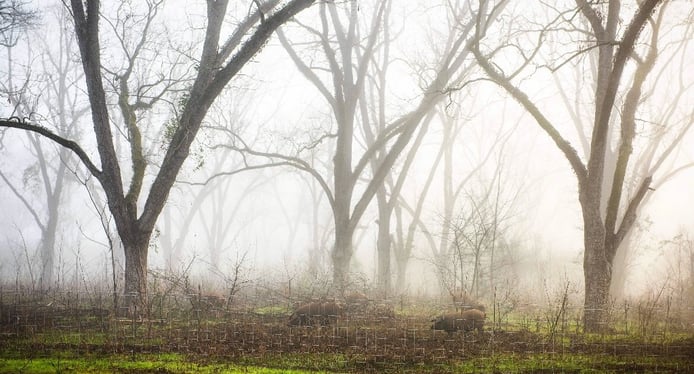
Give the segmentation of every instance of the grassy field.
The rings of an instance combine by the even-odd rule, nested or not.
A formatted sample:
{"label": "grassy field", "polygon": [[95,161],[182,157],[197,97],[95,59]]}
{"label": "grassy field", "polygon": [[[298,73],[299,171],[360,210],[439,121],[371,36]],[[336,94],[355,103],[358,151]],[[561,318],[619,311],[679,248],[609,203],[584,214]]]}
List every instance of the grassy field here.
{"label": "grassy field", "polygon": [[431,330],[431,315],[436,312],[425,304],[391,310],[377,308],[350,312],[329,325],[287,326],[289,308],[270,302],[265,305],[246,305],[240,308],[220,310],[196,310],[184,305],[179,309],[165,307],[148,319],[117,318],[109,311],[94,305],[50,306],[44,303],[0,304],[0,373],[362,373],[655,373],[694,373],[694,335],[685,324],[654,322],[647,325],[629,321],[618,321],[602,335],[581,333],[580,319],[557,314],[558,318],[532,318],[533,312],[522,311],[494,324],[490,320],[482,333],[449,333]]}
{"label": "grassy field", "polygon": [[482,335],[419,330],[412,325],[404,326],[397,320],[381,325],[351,325],[290,327],[265,319],[263,323],[206,322],[206,326],[174,325],[138,326],[131,336],[109,325],[106,332],[95,329],[82,329],[79,333],[62,331],[59,327],[15,333],[5,332],[0,340],[0,373],[305,373],[328,372],[494,373],[694,373],[694,336],[684,333],[650,336],[615,334],[562,334],[552,337],[546,334],[526,331],[485,331]]}
{"label": "grassy field", "polygon": [[694,371],[694,365],[691,358],[679,357],[621,357],[598,354],[524,354],[502,353],[488,356],[451,359],[440,361],[415,362],[406,360],[372,359],[357,356],[349,357],[340,354],[308,353],[298,355],[272,354],[262,357],[237,358],[209,357],[173,353],[145,354],[88,354],[57,350],[43,357],[20,357],[4,351],[0,363],[0,373],[231,373],[310,373],[333,372],[389,372],[434,373],[632,373],[689,373]]}

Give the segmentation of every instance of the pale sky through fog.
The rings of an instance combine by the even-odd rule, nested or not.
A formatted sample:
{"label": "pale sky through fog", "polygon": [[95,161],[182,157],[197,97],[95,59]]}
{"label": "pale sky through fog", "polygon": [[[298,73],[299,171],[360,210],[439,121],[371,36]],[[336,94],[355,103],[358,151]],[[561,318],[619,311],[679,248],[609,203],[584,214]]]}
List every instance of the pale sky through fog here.
{"label": "pale sky through fog", "polygon": [[[499,133],[511,134],[503,150],[478,176],[483,180],[489,179],[499,161],[503,163],[505,197],[515,199],[508,223],[508,234],[523,247],[518,249],[525,261],[557,260],[554,270],[581,271],[583,242],[581,211],[578,203],[576,178],[565,158],[532,118],[498,87],[483,79],[465,87],[459,102],[463,130],[456,141],[454,180],[461,181],[482,157]],[[224,241],[224,260],[234,259],[238,252],[250,252],[256,268],[286,269],[306,261],[312,242],[315,221],[329,234],[334,223],[324,196],[314,218],[309,177],[288,169],[266,169],[233,176],[220,213],[228,234]],[[216,109],[242,127],[244,136],[269,150],[286,149],[285,139],[299,141],[307,129],[335,128],[330,110],[322,96],[297,70],[277,39],[273,39],[242,71],[243,76],[231,92],[215,104]],[[391,119],[412,108],[419,96],[420,81],[413,70],[434,61],[429,47],[446,25],[437,21],[438,10],[425,1],[394,8],[390,20],[399,33],[389,52],[396,57],[387,80],[389,104],[386,116]],[[634,288],[647,287],[659,268],[654,261],[661,259],[658,249],[661,242],[670,239],[681,231],[692,232],[694,228],[691,212],[694,205],[694,170],[688,169],[652,192],[647,205],[641,211],[641,219],[652,222],[641,241],[631,278]],[[77,251],[98,269],[104,259],[103,235],[83,186],[73,183],[63,222],[65,257],[72,261]],[[12,278],[15,264],[22,261],[21,242],[35,249],[37,239],[32,219],[3,182],[0,189],[0,247],[1,277]],[[575,130],[557,91],[556,81],[569,82],[577,74],[567,65],[552,75],[541,69],[533,76],[524,78],[523,84],[577,150],[582,154]],[[434,119],[402,192],[404,198],[415,199],[420,192],[440,142],[441,122]],[[355,269],[372,278],[375,270],[376,210],[374,200],[360,224],[361,230],[355,234]],[[35,157],[23,147],[27,136],[16,130],[7,130],[0,158],[0,168],[18,184]],[[200,26],[205,9],[202,2],[179,1],[166,4],[163,14],[170,18],[168,36],[185,37],[189,25]],[[199,217],[191,224],[182,258],[208,256],[205,228],[214,219]],[[167,208],[175,228],[182,223],[180,212],[193,203],[194,191],[180,185],[173,188]],[[442,186],[439,180],[433,184],[422,218],[435,229],[442,210]],[[202,151],[207,160],[198,170],[190,159],[179,180],[199,183],[209,177],[211,158]],[[421,269],[431,272],[429,251],[425,240],[418,236],[411,272]],[[690,132],[667,168],[692,163],[693,136]],[[166,261],[154,238],[150,257],[152,266],[162,266]],[[90,145],[93,138],[89,118],[85,117],[81,124],[81,134]],[[171,116],[163,106],[156,116],[152,116],[153,129]],[[46,0],[28,3],[42,6],[42,17],[54,24]],[[239,166],[241,157],[232,152],[224,161],[227,167]],[[25,55],[26,44],[19,44],[15,55],[21,62]],[[41,54],[42,43],[30,43],[33,57]],[[35,31],[30,38],[55,37],[55,33]],[[680,78],[692,84],[694,68]],[[231,10],[243,16],[248,4],[236,5],[240,8]],[[4,99],[0,110],[5,114],[11,107]],[[300,18],[306,22],[316,13],[309,11]],[[7,58],[2,58],[1,72],[7,73]],[[32,70],[37,71],[42,66],[33,61]],[[210,210],[220,202],[208,202]],[[261,184],[256,173],[266,176]],[[694,61],[694,52],[689,49],[690,61]],[[673,43],[678,36],[667,34]],[[109,8],[115,4],[107,1],[104,6]],[[354,146],[361,152],[359,139]],[[657,107],[648,111],[657,114]],[[363,12],[372,10],[365,5]]]}

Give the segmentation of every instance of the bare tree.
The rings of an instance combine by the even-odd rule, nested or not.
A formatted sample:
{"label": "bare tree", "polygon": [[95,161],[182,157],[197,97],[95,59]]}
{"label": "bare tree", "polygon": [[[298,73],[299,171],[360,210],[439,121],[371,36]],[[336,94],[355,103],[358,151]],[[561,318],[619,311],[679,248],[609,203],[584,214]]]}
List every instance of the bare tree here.
{"label": "bare tree", "polygon": [[[659,30],[665,15],[665,5],[656,13],[657,6],[663,1],[653,0],[641,2],[624,28],[619,28],[621,20],[626,18],[619,1],[609,1],[601,5],[577,0],[576,7],[565,9],[545,7],[550,16],[546,27],[532,32],[534,39],[526,38],[528,34],[509,32],[501,35],[516,35],[515,39],[502,41],[497,48],[486,45],[489,38],[484,30],[486,19],[479,17],[479,41],[474,50],[476,59],[488,77],[518,101],[552,140],[568,161],[577,178],[579,201],[582,209],[584,238],[584,269],[585,285],[584,322],[586,331],[598,331],[605,327],[613,262],[617,249],[633,225],[641,205],[651,188],[653,176],[659,167],[650,168],[648,173],[627,180],[627,170],[631,162],[637,122],[643,122],[637,116],[641,114],[640,108],[647,98],[642,95],[642,88],[652,70],[658,51]],[[590,142],[584,141],[585,155],[583,159],[555,121],[551,120],[540,105],[531,98],[521,86],[521,81],[537,69],[548,69],[555,74],[566,64],[584,55],[589,51],[597,52],[596,73],[593,89],[593,110]],[[551,36],[574,29],[577,40],[588,40],[572,47],[574,51],[562,51],[565,60],[545,62],[553,56],[544,56],[542,48]],[[496,64],[493,57],[512,52],[518,57],[518,65]],[[618,139],[617,155],[613,168],[608,163],[608,150],[614,135]],[[640,42],[639,37],[647,25],[651,38],[645,42]],[[624,195],[628,183],[637,186],[629,196]],[[573,22],[582,19],[589,25],[587,29]],[[635,65],[632,75],[625,75],[633,71],[626,68],[630,61]],[[657,159],[668,158],[669,153],[661,151]],[[481,9],[492,5],[488,2],[480,2]],[[676,138],[671,144],[676,145],[682,138]]]}
{"label": "bare tree", "polygon": [[480,180],[465,187],[465,195],[461,202],[458,214],[452,221],[442,223],[450,227],[446,230],[452,233],[450,257],[438,264],[438,268],[448,276],[447,283],[449,293],[459,295],[460,293],[469,295],[476,299],[491,295],[495,286],[494,279],[497,270],[498,256],[497,248],[507,234],[507,226],[506,222],[511,216],[514,203],[518,194],[518,190],[510,196],[506,196],[509,192],[504,190],[503,162],[498,162],[493,176],[488,181]]}
{"label": "bare tree", "polygon": [[[60,31],[58,35],[58,43],[52,44],[38,35],[34,38],[40,41],[46,52],[41,57],[42,69],[39,77],[51,77],[47,79],[37,78],[41,81],[40,92],[40,99],[32,102],[33,96],[28,83],[35,78],[28,73],[25,80],[18,86],[15,81],[14,58],[14,46],[7,46],[8,72],[7,80],[0,84],[0,88],[14,108],[16,117],[30,118],[41,109],[55,126],[56,134],[65,137],[79,138],[78,124],[88,112],[88,106],[78,102],[80,90],[76,84],[83,78],[78,67],[71,62],[70,52],[75,46],[74,36],[65,30],[70,21],[66,12],[59,8],[55,15]],[[45,141],[38,134],[27,132],[27,147],[37,160],[24,170],[21,186],[12,181],[10,176],[0,170],[0,177],[29,212],[41,232],[39,255],[41,264],[40,268],[39,289],[51,288],[54,280],[55,252],[59,239],[58,226],[61,219],[60,212],[65,196],[69,196],[68,183],[70,179],[71,168],[76,163],[73,156],[67,148],[59,148],[56,155],[52,149],[46,147]],[[42,194],[38,203],[31,198],[32,193]]]}
{"label": "bare tree", "polygon": [[[382,21],[389,7],[390,1],[378,1],[372,14],[369,28],[367,32],[361,31],[358,6],[357,2],[351,2],[343,9],[337,4],[321,4],[320,11],[321,30],[313,30],[309,27],[303,27],[316,36],[324,54],[332,80],[333,91],[323,82],[311,67],[299,57],[293,46],[284,37],[280,39],[299,70],[323,95],[331,107],[337,127],[335,153],[333,157],[333,189],[326,191],[330,197],[335,226],[335,242],[332,252],[335,285],[340,289],[344,288],[347,282],[349,265],[353,249],[352,239],[358,222],[365,209],[365,203],[360,212],[352,211],[352,199],[360,172],[355,172],[353,165],[354,134],[359,100],[366,82],[366,72],[374,56],[376,46],[381,37]],[[362,41],[362,32],[367,39]],[[344,16],[339,15],[344,10]],[[334,37],[336,42],[330,41]]]}
{"label": "bare tree", "polygon": [[[243,197],[272,179],[267,176],[259,174],[250,180],[239,181],[233,177],[243,166],[242,160],[234,158],[231,150],[225,149],[215,153],[206,141],[199,140],[195,145],[197,162],[180,176],[172,194],[182,204],[168,204],[163,211],[162,218],[156,229],[159,234],[158,238],[165,256],[167,268],[172,270],[177,267],[185,248],[189,247],[191,234],[195,224],[200,224],[203,236],[196,238],[196,244],[204,246],[207,250],[209,256],[208,260],[213,264],[219,264],[222,252],[227,248],[239,232],[245,230],[244,223],[237,221],[242,212],[241,207],[245,200]],[[205,127],[219,127],[221,123],[239,123],[242,115],[235,106],[229,115],[221,112],[221,108],[214,108],[215,113],[208,114],[208,121],[214,125]],[[238,170],[234,174],[223,174],[226,169]],[[190,182],[191,178],[202,179],[202,182]],[[224,100],[230,100],[225,95]],[[217,178],[221,175],[227,178]],[[246,109],[245,104],[241,111]],[[234,102],[239,102],[237,97]]]}
{"label": "bare tree", "polygon": [[[121,67],[110,75],[116,78],[114,87],[117,91],[117,104],[123,116],[124,133],[129,144],[131,176],[129,186],[124,186],[122,169],[114,146],[113,121],[109,104],[109,91],[103,86],[108,83],[104,76],[100,28],[101,5],[99,0],[71,0],[70,6],[85,74],[100,165],[96,164],[81,145],[33,122],[9,119],[0,121],[0,126],[17,128],[35,132],[47,137],[75,153],[86,168],[98,181],[103,189],[120,238],[124,247],[126,265],[125,288],[129,306],[137,308],[137,313],[143,313],[147,295],[147,258],[149,242],[155,225],[178,174],[190,151],[190,147],[211,105],[246,63],[257,54],[278,27],[312,4],[315,0],[294,0],[280,6],[274,0],[251,12],[247,18],[235,26],[226,40],[221,40],[229,1],[208,1],[204,36],[200,43],[199,57],[188,66],[194,73],[191,85],[181,88],[180,80],[165,72],[149,81],[133,76],[136,64],[146,70],[154,65],[151,57],[157,57],[158,48],[150,48],[150,29],[161,5],[161,1],[147,2],[144,16],[139,16],[121,8],[128,16],[110,23],[127,56]],[[142,195],[148,163],[142,143],[143,115],[173,89],[185,90],[184,97],[172,122],[165,153],[146,195]],[[126,40],[118,35],[140,35],[132,40]],[[145,200],[140,210],[139,202],[141,197]]]}
{"label": "bare tree", "polygon": [[[655,83],[665,78],[670,82],[667,86],[656,84],[643,87],[642,98],[657,98],[661,96],[659,89],[665,89],[673,95],[669,100],[658,101],[648,106],[653,118],[657,118],[659,124],[649,129],[643,147],[644,151],[634,154],[634,169],[631,173],[631,180],[653,174],[652,190],[656,190],[686,170],[694,167],[694,162],[677,163],[667,160],[675,157],[683,138],[694,125],[694,109],[685,103],[694,86],[694,81],[687,78],[687,72],[694,67],[691,61],[687,61],[687,55],[691,53],[691,38],[684,38],[671,48],[662,50],[656,60],[663,61],[680,61],[679,70],[675,65],[667,64],[658,65],[654,59],[649,62],[655,64],[653,74]],[[617,249],[612,267],[613,277],[610,294],[617,299],[623,295],[629,260],[638,246],[647,224],[637,222],[636,227],[628,232],[625,238]],[[682,35],[692,35],[694,31],[694,24],[687,22],[682,27]],[[626,195],[633,196],[638,185],[631,183],[625,185]],[[653,194],[647,194],[644,198],[641,206],[647,205]],[[653,44],[657,45],[658,41],[656,32],[651,38]],[[616,152],[612,151],[613,165],[617,159]]]}
{"label": "bare tree", "polygon": [[668,295],[668,313],[677,317],[682,322],[689,322],[694,321],[694,240],[690,237],[690,233],[681,228],[673,238],[662,243],[665,266],[664,277]]}
{"label": "bare tree", "polygon": [[[438,125],[442,127],[438,150],[430,166],[429,171],[414,204],[400,197],[398,207],[410,216],[404,218],[399,216],[398,221],[410,220],[398,235],[395,253],[398,268],[397,289],[402,290],[407,279],[405,271],[417,237],[423,237],[431,252],[430,257],[434,266],[440,290],[446,293],[455,292],[456,282],[451,282],[451,260],[454,256],[454,233],[456,214],[465,215],[469,206],[465,207],[465,193],[471,189],[474,182],[483,180],[481,173],[491,164],[496,163],[499,172],[504,164],[502,157],[508,142],[513,138],[515,127],[510,129],[500,126],[493,132],[485,132],[483,136],[491,136],[485,141],[469,142],[465,140],[474,137],[477,119],[485,106],[470,99],[471,92],[459,91],[451,96],[452,103],[443,103],[437,106]],[[439,219],[435,222],[428,222],[422,217],[427,207],[431,207],[438,203],[435,213]],[[432,197],[432,186],[435,182],[441,186],[439,191]],[[464,166],[461,162],[463,154],[465,161],[470,165]],[[476,112],[467,108],[478,108]],[[473,149],[477,155],[472,157]],[[491,184],[488,189],[492,191]]]}
{"label": "bare tree", "polygon": [[26,8],[28,2],[20,0],[0,0],[0,44],[8,47],[17,44],[19,34],[35,24],[38,18],[38,11]]}
{"label": "bare tree", "polygon": [[[178,201],[185,201],[185,204],[169,204],[164,210],[156,229],[159,234],[158,239],[166,259],[166,266],[170,271],[176,268],[185,249],[190,247],[190,237],[195,224],[200,224],[203,235],[196,238],[196,244],[204,246],[209,256],[208,260],[213,264],[219,264],[222,252],[227,248],[239,232],[245,230],[245,223],[237,221],[241,213],[241,206],[244,202],[243,197],[271,179],[260,174],[251,180],[240,184],[235,178],[214,178],[202,183],[195,183],[179,181],[175,195],[181,197]],[[206,156],[207,169],[212,173],[216,173],[228,167],[228,161],[231,157],[229,151]],[[187,197],[192,197],[192,201],[188,202]]]}
{"label": "bare tree", "polygon": [[[280,33],[280,39],[300,72],[318,91],[328,103],[337,131],[324,133],[291,155],[253,150],[235,137],[229,146],[247,154],[277,159],[276,165],[288,165],[306,171],[316,179],[326,195],[332,209],[335,232],[335,241],[332,250],[333,277],[334,285],[341,290],[348,285],[349,267],[354,247],[354,233],[368,206],[384,183],[403,151],[408,147],[426,117],[436,105],[447,97],[449,92],[463,83],[470,41],[474,27],[474,20],[466,6],[457,3],[446,8],[447,31],[442,37],[442,45],[437,46],[436,61],[420,70],[421,91],[412,111],[389,116],[387,125],[373,126],[373,142],[366,142],[358,159],[354,159],[359,148],[355,138],[359,123],[371,121],[360,107],[361,100],[369,100],[365,95],[365,88],[371,78],[379,76],[369,71],[380,65],[374,63],[378,49],[383,48],[391,40],[384,40],[382,22],[390,9],[390,1],[375,2],[366,22],[359,17],[366,9],[353,1],[345,5],[333,3],[320,4],[320,26],[298,25],[314,39],[311,45],[317,45],[321,53],[322,66],[311,57],[302,59],[297,50]],[[327,139],[335,139],[335,149],[332,155],[333,167],[326,176],[301,157],[303,152],[311,151]],[[375,159],[380,161],[371,174],[367,175],[367,168]],[[364,182],[363,189],[358,188],[360,180]]]}

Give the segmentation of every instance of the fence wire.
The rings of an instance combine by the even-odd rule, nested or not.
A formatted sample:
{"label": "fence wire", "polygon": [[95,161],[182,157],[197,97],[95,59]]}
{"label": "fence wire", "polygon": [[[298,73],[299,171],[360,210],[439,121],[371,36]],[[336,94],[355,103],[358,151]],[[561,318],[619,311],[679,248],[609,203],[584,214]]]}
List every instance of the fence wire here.
{"label": "fence wire", "polygon": [[28,355],[49,354],[54,349],[70,349],[77,352],[138,353],[178,352],[207,357],[263,357],[270,354],[338,353],[336,368],[349,362],[355,366],[386,362],[405,365],[420,362],[441,363],[473,357],[492,357],[497,354],[516,354],[520,356],[534,354],[558,355],[585,354],[618,357],[622,359],[665,356],[693,363],[686,369],[694,371],[694,337],[691,324],[685,318],[692,310],[675,310],[667,306],[653,304],[649,310],[633,305],[616,305],[609,311],[610,323],[600,335],[582,333],[580,307],[569,306],[560,310],[547,306],[529,304],[506,307],[504,314],[495,312],[499,305],[487,310],[486,325],[482,332],[447,332],[432,329],[432,317],[449,307],[445,302],[427,299],[397,300],[390,303],[370,301],[347,305],[345,312],[326,324],[314,323],[303,327],[288,324],[290,312],[302,302],[270,297],[242,296],[229,303],[192,294],[152,295],[148,313],[134,317],[121,316],[113,308],[112,297],[90,293],[54,292],[49,295],[32,295],[21,292],[2,290],[0,294],[0,334],[5,346],[19,339],[30,342]]}

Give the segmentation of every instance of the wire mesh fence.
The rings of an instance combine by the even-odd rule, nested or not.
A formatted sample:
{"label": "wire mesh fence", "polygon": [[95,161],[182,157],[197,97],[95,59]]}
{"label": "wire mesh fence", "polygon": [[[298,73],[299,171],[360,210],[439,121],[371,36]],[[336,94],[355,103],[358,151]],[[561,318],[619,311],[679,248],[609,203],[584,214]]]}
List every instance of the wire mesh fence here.
{"label": "wire mesh fence", "polygon": [[297,325],[289,324],[291,312],[303,301],[293,301],[260,293],[239,295],[232,302],[209,295],[173,293],[151,296],[148,313],[126,316],[114,309],[113,296],[84,292],[31,293],[19,290],[1,289],[0,294],[0,332],[2,345],[7,346],[21,340],[27,355],[48,354],[55,349],[68,349],[78,352],[135,353],[179,352],[204,357],[263,357],[269,354],[337,353],[335,367],[342,367],[348,362],[353,365],[376,365],[387,362],[391,364],[440,363],[472,357],[492,357],[497,354],[529,355],[534,354],[560,355],[583,354],[618,357],[622,359],[666,356],[690,363],[686,369],[694,370],[694,338],[691,325],[685,317],[692,310],[675,310],[667,305],[651,305],[648,310],[637,305],[615,305],[611,308],[609,325],[599,334],[584,334],[581,325],[581,307],[570,306],[560,309],[534,304],[518,304],[502,315],[496,312],[498,305],[488,308],[484,331],[441,331],[432,329],[432,318],[451,307],[443,300],[404,297],[389,302],[370,300],[345,305],[342,313],[329,320]]}

